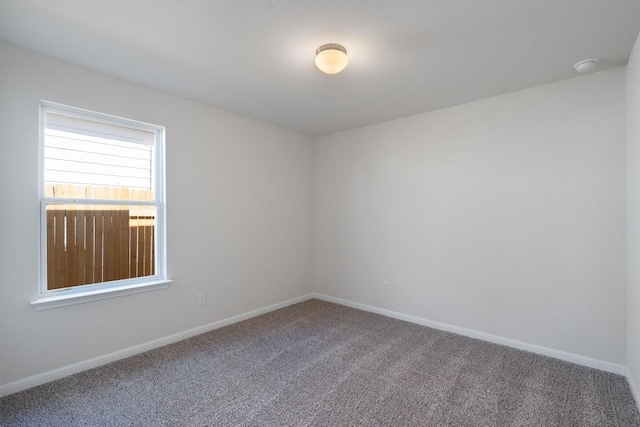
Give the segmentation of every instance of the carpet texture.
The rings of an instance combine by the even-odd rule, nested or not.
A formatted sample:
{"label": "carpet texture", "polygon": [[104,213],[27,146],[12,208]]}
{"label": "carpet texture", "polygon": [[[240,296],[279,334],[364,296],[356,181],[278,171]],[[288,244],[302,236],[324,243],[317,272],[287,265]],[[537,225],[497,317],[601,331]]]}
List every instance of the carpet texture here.
{"label": "carpet texture", "polygon": [[3,398],[0,402],[0,423],[4,426],[388,426],[640,426],[640,415],[624,377],[493,344],[317,300],[305,302]]}

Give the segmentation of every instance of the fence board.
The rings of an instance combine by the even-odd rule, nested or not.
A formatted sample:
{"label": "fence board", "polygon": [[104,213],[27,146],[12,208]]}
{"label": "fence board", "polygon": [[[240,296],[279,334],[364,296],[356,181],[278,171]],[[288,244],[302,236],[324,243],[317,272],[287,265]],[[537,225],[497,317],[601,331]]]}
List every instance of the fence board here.
{"label": "fence board", "polygon": [[150,255],[149,251],[151,244],[150,245],[149,226],[142,226],[141,229],[144,237],[143,240],[143,254],[144,252],[143,261],[143,275],[150,275],[149,266]]}
{"label": "fence board", "polygon": [[86,210],[80,209],[75,211],[75,232],[73,233],[75,238],[74,246],[75,252],[74,256],[76,263],[75,268],[76,284],[80,285],[88,283],[85,274],[84,264],[85,260],[85,234],[86,232],[85,215]]}
{"label": "fence board", "polygon": [[94,252],[94,283],[105,281],[104,272],[104,210],[95,210],[95,217],[94,221],[95,225]]}
{"label": "fence board", "polygon": [[114,267],[115,259],[114,231],[113,224],[113,211],[103,211],[103,252],[104,250],[103,259],[103,281],[108,281],[115,280]]}
{"label": "fence board", "polygon": [[143,276],[145,275],[144,267],[145,247],[145,240],[144,229],[142,225],[143,221],[139,219],[137,227],[138,242],[137,265],[136,270],[137,268],[138,275]]}
{"label": "fence board", "polygon": [[54,285],[51,289],[55,289],[64,287],[65,279],[65,267],[66,265],[64,257],[64,253],[65,249],[64,245],[65,237],[65,211],[62,209],[56,209],[54,214],[55,222],[55,241],[53,246],[56,254],[55,259],[56,259],[54,281]]}
{"label": "fence board", "polygon": [[155,237],[154,226],[149,226],[148,229],[149,227],[150,242],[151,242],[149,250],[150,254],[148,265],[149,265],[149,275],[154,275],[155,273]]}
{"label": "fence board", "polygon": [[74,271],[75,265],[75,257],[76,253],[75,248],[75,237],[74,233],[75,229],[75,210],[65,210],[65,239],[64,243],[65,257],[65,280],[64,284],[67,286],[75,286],[77,283],[77,279]]}
{"label": "fence board", "polygon": [[56,262],[55,255],[56,253],[54,249],[55,245],[55,211],[51,210],[46,210],[47,218],[47,277],[51,284],[55,282],[55,274]]}
{"label": "fence board", "polygon": [[130,220],[131,225],[130,228],[130,256],[129,273],[130,277],[138,277],[138,246],[139,248],[138,239],[138,232],[139,228],[138,225],[139,221],[137,216],[132,216]]}
{"label": "fence board", "polygon": [[94,256],[95,258],[94,239],[95,212],[91,210],[87,210],[85,213],[85,240],[84,261],[83,259],[84,267],[85,283],[89,284],[92,283],[96,283],[95,277]]}
{"label": "fence board", "polygon": [[130,260],[129,251],[130,227],[129,210],[121,210],[117,212],[119,217],[118,221],[119,235],[116,243],[119,245],[118,264],[118,279],[124,279],[129,278],[129,258]]}

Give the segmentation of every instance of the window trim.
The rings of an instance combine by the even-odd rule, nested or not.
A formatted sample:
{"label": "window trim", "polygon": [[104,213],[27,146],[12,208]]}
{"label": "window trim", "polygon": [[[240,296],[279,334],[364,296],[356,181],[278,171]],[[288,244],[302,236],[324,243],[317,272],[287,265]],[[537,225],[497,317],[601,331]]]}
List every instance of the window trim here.
{"label": "window trim", "polygon": [[[171,282],[167,276],[166,249],[166,225],[165,136],[165,128],[161,126],[42,100],[39,104],[39,130],[38,195],[40,202],[38,279],[36,299],[31,302],[32,307],[37,310],[70,305],[141,292],[167,288]],[[156,206],[155,241],[155,275],[76,286],[64,289],[47,290],[47,239],[46,206],[53,204],[83,204],[102,204],[115,205],[119,204]],[[121,200],[69,198],[54,198],[45,196],[44,169],[46,114],[50,112],[92,121],[137,129],[154,133],[154,146],[151,170],[151,186],[156,199],[149,202],[142,202],[130,200]]]}

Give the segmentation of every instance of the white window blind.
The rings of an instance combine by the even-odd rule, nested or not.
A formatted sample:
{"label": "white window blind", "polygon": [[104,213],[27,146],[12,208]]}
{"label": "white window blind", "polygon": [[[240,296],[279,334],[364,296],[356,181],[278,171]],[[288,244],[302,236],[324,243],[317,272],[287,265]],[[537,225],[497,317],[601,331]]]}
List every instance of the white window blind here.
{"label": "white window blind", "polygon": [[46,184],[65,184],[103,186],[115,186],[150,190],[152,183],[152,164],[155,133],[126,127],[92,121],[56,113],[46,112],[45,125],[44,179]]}

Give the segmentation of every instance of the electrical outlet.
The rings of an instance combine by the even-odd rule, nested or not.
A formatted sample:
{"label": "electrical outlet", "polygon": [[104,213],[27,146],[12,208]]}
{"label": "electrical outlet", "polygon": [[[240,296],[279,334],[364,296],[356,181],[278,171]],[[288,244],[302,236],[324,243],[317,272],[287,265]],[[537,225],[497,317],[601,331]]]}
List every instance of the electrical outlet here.
{"label": "electrical outlet", "polygon": [[390,293],[390,282],[388,281],[384,281],[383,284],[383,292],[386,293]]}
{"label": "electrical outlet", "polygon": [[206,292],[201,292],[203,293],[199,293],[197,297],[197,304],[198,306],[202,306],[206,305]]}

